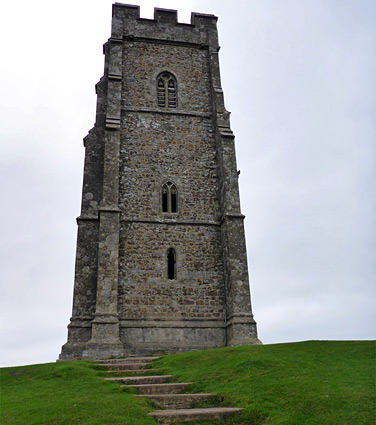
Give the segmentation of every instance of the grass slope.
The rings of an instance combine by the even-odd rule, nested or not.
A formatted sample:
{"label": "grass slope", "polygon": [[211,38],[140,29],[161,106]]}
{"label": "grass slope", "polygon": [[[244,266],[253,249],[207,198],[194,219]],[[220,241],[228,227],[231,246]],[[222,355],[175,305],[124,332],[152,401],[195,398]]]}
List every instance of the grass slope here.
{"label": "grass slope", "polygon": [[1,425],[71,425],[75,424],[86,425],[121,425],[126,424],[155,425],[155,421],[146,414],[151,409],[146,402],[134,399],[131,392],[120,388],[119,384],[105,381],[100,377],[99,367],[89,362],[78,361],[74,362],[54,363],[1,369],[1,394],[1,412],[0,421]]}
{"label": "grass slope", "polygon": [[212,392],[224,397],[225,405],[245,408],[241,417],[228,421],[235,424],[312,425],[342,425],[375,424],[375,341],[307,341],[307,342],[259,346],[231,347],[200,352],[194,352],[166,357],[155,363],[155,367],[163,368],[165,372],[174,374],[179,381],[196,382],[192,390]]}
{"label": "grass slope", "polygon": [[[190,390],[217,393],[223,405],[244,407],[244,413],[230,419],[225,423],[253,425],[269,424],[278,425],[342,425],[375,424],[374,412],[375,404],[375,342],[363,341],[337,342],[333,341],[309,341],[309,342],[260,346],[233,347],[167,356],[155,362],[153,366],[175,375],[177,381],[196,382]],[[1,369],[1,411],[0,424],[5,425],[35,424],[42,425],[87,425],[150,425],[156,422],[145,414],[151,410],[146,401],[135,399],[129,390],[120,388],[119,384],[102,380],[101,368],[89,362],[73,362],[35,365]]]}

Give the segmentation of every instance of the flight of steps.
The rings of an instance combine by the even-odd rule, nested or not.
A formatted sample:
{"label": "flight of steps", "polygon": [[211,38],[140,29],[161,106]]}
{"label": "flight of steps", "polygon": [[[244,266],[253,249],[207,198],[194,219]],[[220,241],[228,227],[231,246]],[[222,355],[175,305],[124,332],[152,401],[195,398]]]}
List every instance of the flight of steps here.
{"label": "flight of steps", "polygon": [[137,389],[140,394],[134,397],[143,397],[151,400],[155,406],[161,409],[148,413],[153,417],[161,424],[172,424],[191,421],[208,419],[213,420],[220,420],[229,415],[240,412],[242,408],[228,408],[224,407],[202,408],[192,408],[192,406],[208,399],[215,395],[210,393],[189,394],[183,393],[192,383],[178,383],[170,382],[173,377],[172,375],[143,375],[152,372],[158,373],[158,369],[146,369],[147,366],[160,357],[127,357],[122,359],[100,360],[96,362],[106,368],[108,373],[123,373],[132,376],[114,377],[105,378],[106,380],[117,381],[127,386]]}

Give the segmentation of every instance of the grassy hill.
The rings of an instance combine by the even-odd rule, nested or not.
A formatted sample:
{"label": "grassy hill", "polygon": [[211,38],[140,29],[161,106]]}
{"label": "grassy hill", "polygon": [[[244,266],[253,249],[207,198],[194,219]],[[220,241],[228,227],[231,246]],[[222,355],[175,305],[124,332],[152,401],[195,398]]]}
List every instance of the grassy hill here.
{"label": "grassy hill", "polygon": [[[192,391],[216,393],[222,406],[244,407],[243,413],[225,422],[229,424],[256,425],[272,424],[277,425],[342,425],[375,424],[375,341],[309,341],[297,343],[256,346],[233,347],[165,356],[152,365],[176,376],[176,381],[194,382]],[[63,425],[84,424],[97,425],[155,425],[154,421],[145,414],[153,408],[144,400],[134,399],[130,389],[120,388],[119,384],[102,380],[104,373],[99,366],[89,362],[78,361],[74,362],[44,364],[1,369],[1,411],[0,424],[5,425],[33,424]]]}

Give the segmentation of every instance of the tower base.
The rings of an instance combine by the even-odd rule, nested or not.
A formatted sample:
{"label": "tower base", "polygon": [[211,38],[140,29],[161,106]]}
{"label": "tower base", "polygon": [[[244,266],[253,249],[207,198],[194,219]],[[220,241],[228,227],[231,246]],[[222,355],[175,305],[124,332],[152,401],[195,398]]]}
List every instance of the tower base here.
{"label": "tower base", "polygon": [[231,316],[227,323],[227,341],[226,345],[229,346],[257,345],[262,345],[262,343],[257,337],[257,325],[254,319],[252,314],[240,314]]}

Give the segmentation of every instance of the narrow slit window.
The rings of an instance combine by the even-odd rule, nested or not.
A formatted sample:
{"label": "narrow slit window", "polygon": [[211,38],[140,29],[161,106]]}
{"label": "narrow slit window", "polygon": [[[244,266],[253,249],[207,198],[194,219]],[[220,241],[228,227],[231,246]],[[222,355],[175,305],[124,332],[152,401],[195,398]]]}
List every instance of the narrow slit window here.
{"label": "narrow slit window", "polygon": [[158,76],[157,81],[157,101],[158,107],[167,108],[177,108],[177,85],[175,77],[171,73],[167,72],[164,72]]}
{"label": "narrow slit window", "polygon": [[168,212],[168,188],[166,184],[164,184],[162,188],[162,212]]}
{"label": "narrow slit window", "polygon": [[164,107],[166,102],[166,100],[164,82],[162,78],[161,77],[158,81],[157,95],[158,97],[158,106],[160,107]]}
{"label": "narrow slit window", "polygon": [[168,83],[168,107],[171,108],[176,108],[176,90],[174,81],[171,78]]}
{"label": "narrow slit window", "polygon": [[168,182],[162,185],[161,197],[162,203],[162,212],[165,213],[177,213],[178,209],[178,194],[176,186],[171,182]]}
{"label": "narrow slit window", "polygon": [[171,188],[171,211],[172,213],[176,213],[177,211],[177,193],[175,185],[172,185]]}
{"label": "narrow slit window", "polygon": [[173,280],[176,278],[176,257],[175,250],[172,248],[170,248],[167,253],[167,265],[168,279]]}

